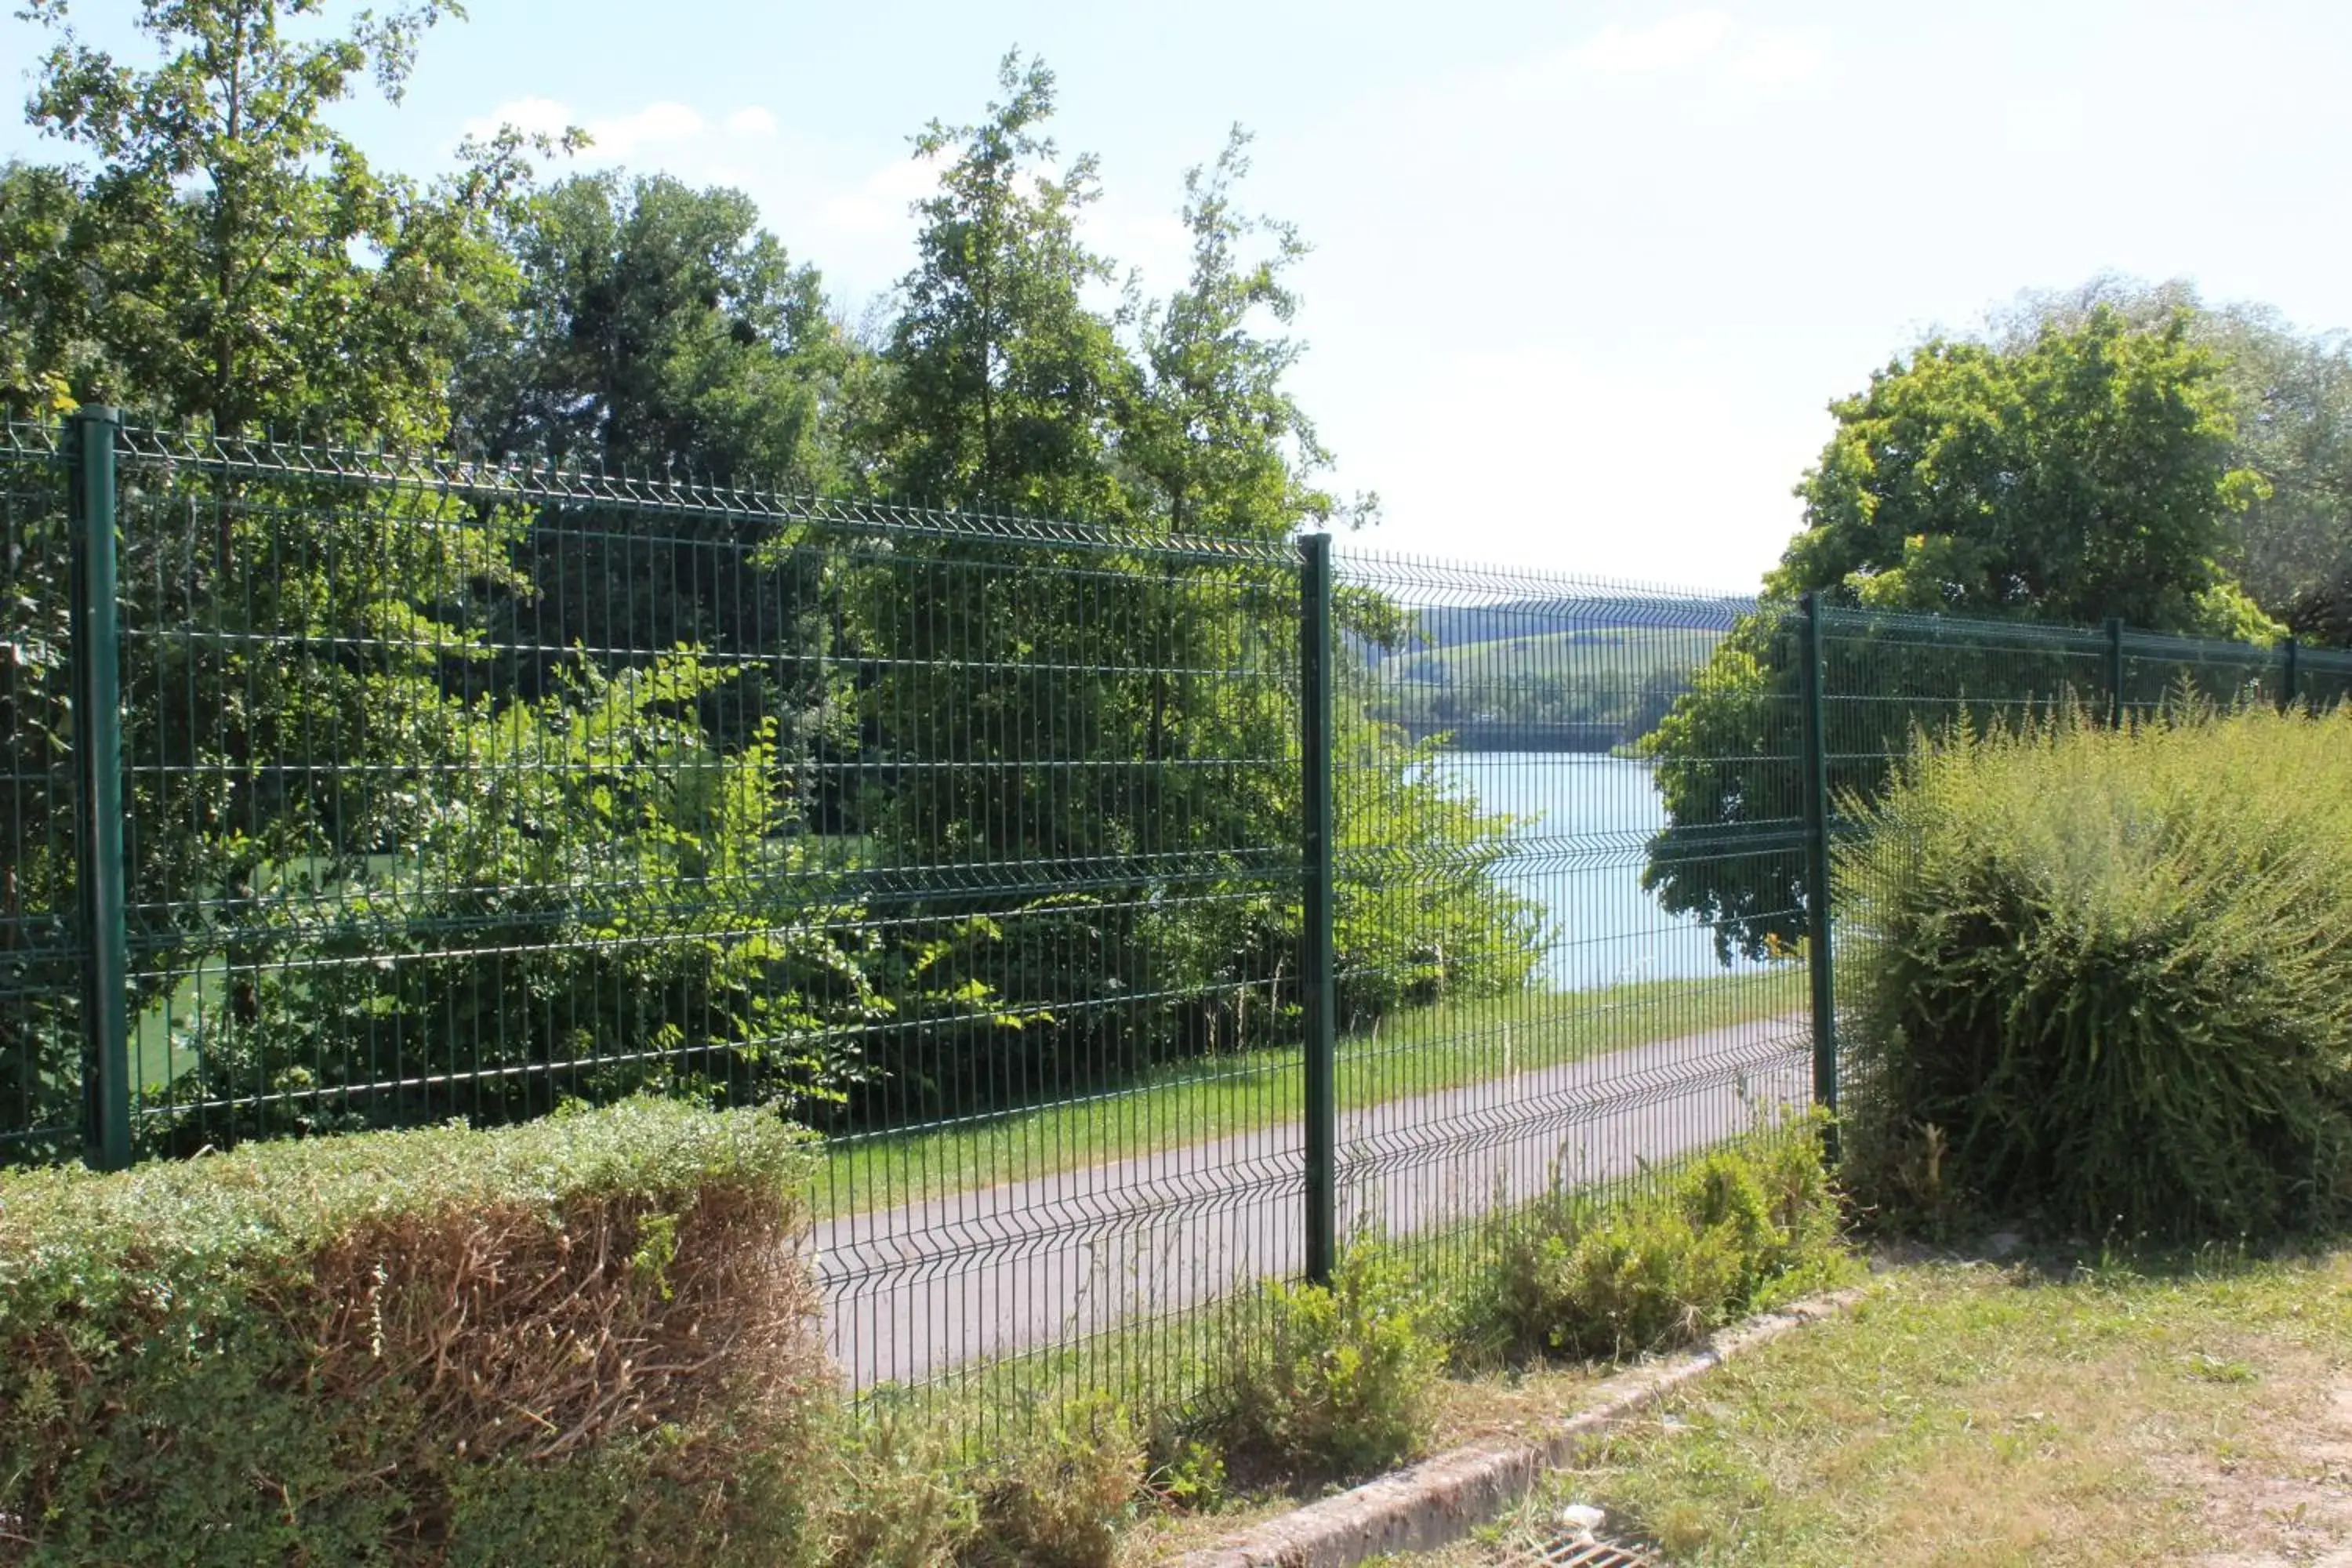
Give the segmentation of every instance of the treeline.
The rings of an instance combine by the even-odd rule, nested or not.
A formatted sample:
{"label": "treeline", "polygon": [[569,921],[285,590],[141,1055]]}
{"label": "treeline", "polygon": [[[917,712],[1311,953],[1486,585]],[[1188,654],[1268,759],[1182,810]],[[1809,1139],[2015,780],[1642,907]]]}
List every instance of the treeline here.
{"label": "treeline", "polygon": [[[139,1083],[151,1140],[177,1145],[465,1113],[495,1120],[654,1086],[790,1103],[840,1131],[962,1115],[1110,1083],[1171,1058],[1297,1037],[1296,572],[1280,562],[1299,528],[1365,516],[1318,483],[1329,459],[1287,388],[1297,234],[1239,205],[1245,137],[1186,180],[1191,272],[1166,298],[1108,297],[1115,270],[1079,234],[1097,169],[1046,140],[1055,81],[1042,63],[1008,58],[988,116],[917,139],[940,173],[887,322],[853,332],[742,195],[655,176],[554,175],[567,147],[509,132],[467,146],[456,174],[424,182],[376,169],[325,117],[370,79],[395,100],[432,14],[366,18],[327,37],[271,0],[199,0],[140,14],[161,63],[129,67],[58,29],[27,109],[77,159],[0,174],[0,373],[10,416],[39,421],[100,401],[164,428],[374,445],[830,497],[1086,521],[1128,543],[1079,557],[947,537],[871,539],[709,507],[639,507],[321,483],[293,473],[151,469],[124,505],[125,626],[124,677]],[[1344,1007],[1360,1018],[1429,995],[1515,985],[1528,973],[1537,913],[1495,881],[1501,831],[1359,705],[1340,715],[1349,868],[1339,887]],[[10,646],[32,651],[0,684],[10,897],[29,912],[71,909],[70,742],[58,518],[16,513]],[[0,1130],[75,1126],[80,1114],[72,954],[28,916],[1,953]],[[1404,619],[1361,594],[1346,609],[1356,647],[1402,638]],[[1265,547],[1206,569],[1181,559],[1202,534]]]}
{"label": "treeline", "polygon": [[[2135,630],[2255,646],[2169,660],[2212,701],[2279,700],[2287,638],[2313,647],[2352,646],[2352,347],[2340,333],[2306,338],[2261,309],[2204,310],[2184,285],[2145,287],[2104,279],[2073,294],[2029,296],[1974,337],[1933,339],[1873,374],[1865,388],[1832,405],[1835,432],[1798,487],[1805,521],[1764,582],[1761,607],[1726,635],[1702,673],[1647,740],[1670,823],[1652,842],[1643,880],[1668,910],[1710,921],[1724,955],[1759,956],[1801,937],[1807,889],[1795,858],[1722,853],[1742,827],[1774,833],[1800,818],[1801,652],[1790,613],[1805,594],[1834,611],[2094,626],[2112,618]],[[1991,637],[1964,647],[1867,622],[1835,637],[1823,674],[1841,728],[1831,744],[1831,785],[1843,801],[1867,805],[1917,726],[1937,733],[1962,710],[2014,715],[2064,701],[2137,700],[2164,693],[2107,692],[2112,678],[2100,660],[2057,656],[2057,643]]]}

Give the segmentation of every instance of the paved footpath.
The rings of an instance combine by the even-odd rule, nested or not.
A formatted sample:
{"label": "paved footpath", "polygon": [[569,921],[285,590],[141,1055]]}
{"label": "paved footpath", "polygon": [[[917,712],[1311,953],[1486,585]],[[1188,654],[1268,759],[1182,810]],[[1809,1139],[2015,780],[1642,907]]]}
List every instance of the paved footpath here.
{"label": "paved footpath", "polygon": [[[1180,1310],[1259,1277],[1297,1273],[1303,1255],[1301,1130],[1296,1122],[828,1222],[814,1236],[832,1351],[858,1387],[925,1379],[969,1359],[1070,1342],[1131,1320]],[[1348,1111],[1339,1122],[1342,1229],[1367,1215],[1397,1237],[1534,1195],[1555,1176],[1573,1185],[1615,1176],[1745,1130],[1762,1108],[1808,1097],[1811,1049],[1805,1018],[1794,1016],[1721,1028]]]}

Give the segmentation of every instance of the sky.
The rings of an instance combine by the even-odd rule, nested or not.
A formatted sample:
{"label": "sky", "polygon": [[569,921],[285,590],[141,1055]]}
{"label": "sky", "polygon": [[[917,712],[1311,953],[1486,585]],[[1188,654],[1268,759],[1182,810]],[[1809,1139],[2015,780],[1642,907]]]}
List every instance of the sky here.
{"label": "sky", "polygon": [[[1296,223],[1315,249],[1296,273],[1307,352],[1293,384],[1338,459],[1331,484],[1381,496],[1382,521],[1359,542],[1376,548],[1702,588],[1751,588],[1801,521],[1791,489],[1831,431],[1827,404],[1934,331],[1963,331],[2023,289],[2071,287],[2100,273],[2192,279],[2209,300],[2261,300],[2311,331],[2352,327],[2352,8],[2336,0],[2179,5],[2156,0],[1790,0],[1750,5],[1458,0],[1444,5],[1265,0],[892,5],[476,1],[427,38],[404,103],[353,102],[337,118],[380,164],[424,174],[446,166],[460,138],[499,122],[588,128],[597,145],[579,161],[740,187],[854,318],[906,271],[924,174],[908,142],[927,121],[982,116],[1008,48],[1040,54],[1058,76],[1060,147],[1099,155],[1104,197],[1087,217],[1088,238],[1160,293],[1181,280],[1182,171],[1213,159],[1234,123],[1255,135],[1245,205]],[[71,16],[94,43],[121,40],[131,0],[72,0]],[[0,72],[26,80],[42,37],[17,19],[0,23]],[[58,155],[13,119],[0,129],[0,157]]]}

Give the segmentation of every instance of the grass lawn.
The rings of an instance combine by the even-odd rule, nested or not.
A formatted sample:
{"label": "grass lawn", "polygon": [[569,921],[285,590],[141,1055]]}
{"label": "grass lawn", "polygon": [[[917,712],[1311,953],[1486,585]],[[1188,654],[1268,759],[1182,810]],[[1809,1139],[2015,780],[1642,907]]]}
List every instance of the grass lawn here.
{"label": "grass lawn", "polygon": [[2352,1502],[2352,1252],[2284,1261],[2208,1257],[2132,1267],[1918,1265],[1885,1271],[1852,1315],[1790,1335],[1707,1377],[1593,1448],[1510,1520],[1467,1544],[1409,1560],[1430,1568],[1524,1563],[1565,1502],[1593,1502],[1609,1510],[1611,1532],[1646,1542],[1664,1562],[1691,1564],[2271,1563],[2351,1559]]}
{"label": "grass lawn", "polygon": [[[1098,1096],[829,1144],[816,1178],[814,1206],[820,1220],[1105,1163],[1155,1150],[1185,1146],[1294,1120],[1300,1114],[1300,1052],[1293,1046],[1173,1063],[1137,1086]],[[1344,1111],[1720,1027],[1789,1016],[1803,1008],[1805,976],[1801,964],[1787,964],[1692,980],[1644,982],[1579,993],[1533,991],[1474,1001],[1440,1003],[1403,1013],[1339,1044],[1338,1095]]]}

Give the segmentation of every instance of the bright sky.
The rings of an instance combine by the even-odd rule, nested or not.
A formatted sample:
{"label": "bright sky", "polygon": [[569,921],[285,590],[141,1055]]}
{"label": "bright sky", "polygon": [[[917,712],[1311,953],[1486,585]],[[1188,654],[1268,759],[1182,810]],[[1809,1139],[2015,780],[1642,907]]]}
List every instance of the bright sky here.
{"label": "bright sky", "polygon": [[[1790,489],[1828,433],[1824,404],[1937,325],[1963,327],[2022,288],[2067,287],[2103,270],[2195,279],[2209,300],[2263,300],[2311,329],[2352,324],[2352,8],[2336,0],[2189,5],[2150,0],[1780,0],[1767,5],[1196,0],[1150,6],[1075,0],[883,5],[471,0],[473,17],[429,38],[404,107],[352,109],[342,121],[381,162],[417,172],[441,167],[465,131],[500,120],[587,125],[600,143],[587,160],[740,186],[853,312],[906,269],[919,178],[905,139],[929,118],[976,119],[1008,46],[1041,52],[1061,79],[1061,146],[1100,153],[1106,193],[1090,236],[1163,290],[1181,267],[1181,171],[1213,156],[1233,121],[1257,133],[1250,204],[1298,223],[1317,251],[1297,275],[1308,353],[1295,384],[1339,459],[1339,486],[1379,491],[1387,520],[1365,544],[1703,586],[1750,587],[1799,521]],[[92,37],[114,37],[129,0],[74,0]],[[28,68],[38,36],[16,21],[0,25],[8,75]],[[8,123],[0,154],[43,155],[28,130]]]}

